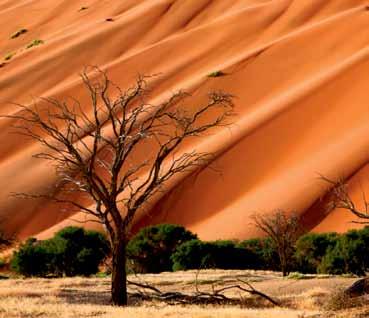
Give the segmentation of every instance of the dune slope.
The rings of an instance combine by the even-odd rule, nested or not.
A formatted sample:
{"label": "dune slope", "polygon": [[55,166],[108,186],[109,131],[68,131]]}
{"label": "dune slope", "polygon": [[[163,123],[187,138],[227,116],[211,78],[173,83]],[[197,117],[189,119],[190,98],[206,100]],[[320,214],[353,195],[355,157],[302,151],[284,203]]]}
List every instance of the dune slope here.
{"label": "dune slope", "polygon": [[[367,0],[125,0],[54,0],[0,0],[0,107],[2,113],[11,114],[16,110],[10,102],[30,103],[34,96],[75,97],[87,101],[78,75],[85,65],[98,65],[107,71],[112,79],[122,87],[128,87],[138,73],[162,74],[155,79],[152,98],[158,100],[179,88],[192,92],[194,104],[210,90],[220,89],[234,94],[237,115],[231,127],[208,136],[203,140],[195,140],[193,146],[219,153],[213,164],[221,173],[205,169],[197,177],[185,176],[170,184],[170,189],[153,203],[149,214],[140,215],[136,226],[160,222],[182,223],[205,239],[252,237],[259,234],[249,219],[252,213],[269,213],[276,209],[295,211],[304,216],[305,227],[315,231],[343,231],[352,227],[353,216],[345,211],[336,210],[326,215],[319,200],[327,192],[327,185],[318,178],[320,173],[332,178],[342,177],[349,178],[353,197],[360,202],[362,191],[369,190],[369,123],[368,87],[369,83],[369,4]],[[39,146],[34,142],[13,134],[8,120],[0,120],[0,212],[9,231],[17,231],[22,238],[31,235],[47,236],[56,229],[82,217],[62,212],[48,202],[26,201],[8,197],[11,192],[39,191],[55,184],[55,178],[51,167],[31,157]],[[211,78],[206,75],[220,69],[226,76]],[[28,31],[12,40],[11,35],[24,28]],[[43,40],[42,44],[26,49],[35,40]]]}

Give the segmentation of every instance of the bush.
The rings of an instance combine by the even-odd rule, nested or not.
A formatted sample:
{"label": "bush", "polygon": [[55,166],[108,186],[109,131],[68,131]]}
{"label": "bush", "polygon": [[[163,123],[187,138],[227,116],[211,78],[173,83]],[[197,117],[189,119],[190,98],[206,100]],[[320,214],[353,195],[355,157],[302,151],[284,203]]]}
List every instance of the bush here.
{"label": "bush", "polygon": [[318,273],[318,268],[322,260],[328,249],[335,246],[339,237],[337,233],[326,233],[322,234],[310,233],[300,237],[296,244],[296,248],[295,257],[297,264],[298,269],[303,273]]}
{"label": "bush", "polygon": [[171,256],[179,245],[183,243],[197,238],[197,236],[181,226],[168,224],[161,224],[159,225],[151,226],[141,229],[130,241],[127,246],[127,256],[130,261],[135,272],[144,273],[157,273],[165,271],[171,271],[173,266]]}
{"label": "bush", "polygon": [[352,230],[343,235],[341,235],[337,241],[335,246],[328,249],[327,252],[323,258],[321,264],[318,269],[320,273],[339,274],[350,273],[361,276],[365,274],[369,267],[369,228],[367,227],[361,230]]}
{"label": "bush", "polygon": [[45,41],[38,39],[36,39],[34,40],[26,46],[26,49],[30,49],[30,48],[38,46],[45,43],[43,42]]}
{"label": "bush", "polygon": [[10,38],[13,39],[17,38],[22,35],[28,32],[28,30],[24,28],[23,28],[19,30],[13,34],[12,34]]}
{"label": "bush", "polygon": [[15,55],[17,53],[13,52],[9,52],[11,53],[7,53],[4,57],[4,60],[7,61],[11,60]]}
{"label": "bush", "polygon": [[264,239],[252,239],[243,241],[238,244],[238,246],[243,248],[249,250],[253,255],[249,262],[250,266],[249,268],[255,269],[272,270],[276,270],[279,268],[278,261],[278,254],[276,249],[273,244],[272,240],[269,237]]}
{"label": "bush", "polygon": [[215,77],[220,77],[225,75],[225,73],[221,71],[217,70],[219,71],[215,71],[208,74],[209,79],[210,78]]}
{"label": "bush", "polygon": [[52,239],[40,241],[33,239],[27,240],[13,256],[11,263],[12,269],[21,274],[28,276],[73,276],[80,275],[87,276],[97,273],[99,265],[109,252],[109,243],[102,234],[94,231],[85,231],[84,229],[76,227],[67,227],[58,232]]}
{"label": "bush", "polygon": [[171,257],[173,264],[173,270],[176,271],[180,270],[201,269],[205,268],[214,267],[214,260],[213,255],[212,244],[207,242],[203,242],[199,240],[195,239],[184,243],[180,245]]}
{"label": "bush", "polygon": [[197,240],[193,240],[183,244],[178,247],[176,252],[172,256],[173,266],[173,270],[181,270],[207,268],[232,269],[246,269],[253,268],[253,260],[255,257],[255,253],[248,249],[238,246],[234,241],[224,241],[204,242]]}
{"label": "bush", "polygon": [[45,276],[48,274],[50,265],[52,260],[52,255],[51,255],[42,241],[38,241],[33,238],[29,238],[25,243],[21,245],[20,249],[16,252],[15,252],[11,261],[11,268],[18,273],[22,274],[27,277],[34,276]]}

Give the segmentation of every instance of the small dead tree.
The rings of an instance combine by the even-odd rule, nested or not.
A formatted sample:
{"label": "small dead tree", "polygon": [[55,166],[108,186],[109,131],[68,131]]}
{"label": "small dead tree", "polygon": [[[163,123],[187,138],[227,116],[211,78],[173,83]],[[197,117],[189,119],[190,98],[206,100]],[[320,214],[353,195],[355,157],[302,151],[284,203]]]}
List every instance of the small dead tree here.
{"label": "small dead tree", "polygon": [[[45,148],[42,152],[35,154],[36,158],[50,161],[55,167],[59,182],[57,186],[57,194],[20,194],[21,197],[34,199],[45,198],[65,205],[70,209],[83,212],[99,221],[106,230],[112,246],[112,301],[114,305],[127,305],[126,246],[131,226],[138,212],[143,210],[150,199],[165,189],[166,182],[180,174],[190,173],[205,167],[212,161],[213,155],[207,152],[199,152],[194,149],[183,151],[182,145],[188,140],[199,137],[213,128],[229,124],[227,119],[233,114],[232,95],[220,91],[210,93],[206,102],[202,105],[191,107],[184,104],[189,94],[180,91],[173,94],[164,102],[153,105],[146,101],[149,94],[148,77],[139,76],[133,87],[123,90],[112,83],[105,72],[94,66],[93,70],[82,72],[81,77],[90,97],[89,104],[83,107],[79,101],[74,99],[66,101],[50,98],[42,98],[30,106],[18,104],[19,112],[14,115],[2,116],[14,121],[19,132],[39,142]],[[145,158],[137,161],[137,156],[145,152]]]}
{"label": "small dead tree", "polygon": [[296,242],[302,233],[299,217],[295,213],[290,214],[282,210],[278,210],[268,215],[256,214],[252,216],[253,221],[255,226],[263,232],[270,238],[277,251],[279,259],[280,266],[283,276],[287,276],[289,273],[291,266],[290,266],[293,260],[294,248]]}
{"label": "small dead tree", "polygon": [[331,188],[328,194],[328,198],[327,211],[329,212],[335,209],[344,209],[349,211],[360,219],[360,221],[356,220],[352,221],[352,223],[365,224],[369,224],[369,203],[366,198],[366,195],[364,191],[362,193],[362,208],[359,208],[352,199],[349,193],[348,189],[348,185],[345,180],[341,178],[337,180],[332,180],[324,176],[321,176],[321,179],[325,182],[329,184]]}
{"label": "small dead tree", "polygon": [[[367,225],[369,225],[369,203],[366,198],[366,195],[364,191],[362,191],[362,208],[359,208],[350,196],[347,182],[342,178],[335,180],[330,179],[324,176],[321,176],[321,179],[325,182],[330,185],[330,189],[328,193],[328,203],[326,209],[328,213],[336,209],[344,209],[349,211],[358,218],[361,220],[353,220],[352,223]],[[362,295],[369,292],[369,278],[365,277],[355,282],[343,292],[350,297],[354,297]]]}

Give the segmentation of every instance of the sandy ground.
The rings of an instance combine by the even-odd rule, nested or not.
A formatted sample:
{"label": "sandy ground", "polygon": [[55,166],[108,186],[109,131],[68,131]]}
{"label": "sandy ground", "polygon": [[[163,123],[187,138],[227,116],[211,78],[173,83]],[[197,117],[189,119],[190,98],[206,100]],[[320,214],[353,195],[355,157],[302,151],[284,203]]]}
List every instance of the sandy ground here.
{"label": "sandy ground", "polygon": [[[351,284],[356,278],[344,278],[340,277],[303,279],[297,280],[282,278],[278,273],[257,271],[234,271],[211,270],[199,272],[191,271],[186,272],[166,273],[155,275],[140,275],[129,278],[134,281],[149,283],[162,290],[178,290],[183,292],[192,293],[195,288],[194,283],[197,279],[198,288],[203,291],[211,290],[212,286],[229,286],[234,284],[238,278],[251,282],[254,287],[281,301],[284,307],[279,308],[273,307],[260,300],[251,297],[245,294],[245,302],[243,306],[170,306],[160,303],[135,303],[124,309],[109,306],[109,291],[110,283],[109,278],[88,278],[38,279],[11,279],[0,281],[0,317],[4,318],[37,317],[107,317],[130,317],[134,318],[159,317],[172,318],[176,317],[195,318],[217,317],[222,318],[301,318],[336,317],[349,318],[364,317],[369,311],[365,306],[358,309],[334,311],[325,310],[333,294],[338,290]],[[240,297],[238,293],[231,292],[226,295],[232,297]]]}

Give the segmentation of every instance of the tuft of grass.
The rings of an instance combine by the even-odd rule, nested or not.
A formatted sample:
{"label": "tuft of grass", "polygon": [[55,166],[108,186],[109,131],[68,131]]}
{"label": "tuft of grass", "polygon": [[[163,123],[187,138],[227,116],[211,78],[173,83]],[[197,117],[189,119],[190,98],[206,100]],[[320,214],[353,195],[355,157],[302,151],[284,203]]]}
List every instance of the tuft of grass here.
{"label": "tuft of grass", "polygon": [[87,10],[88,8],[89,7],[83,6],[79,9],[79,13],[81,11]]}
{"label": "tuft of grass", "polygon": [[224,72],[217,70],[219,71],[215,71],[213,72],[208,74],[208,77],[220,77],[226,75]]}
{"label": "tuft of grass", "polygon": [[26,49],[30,49],[30,48],[38,46],[45,43],[43,42],[45,41],[38,39],[33,40],[30,44],[29,43],[26,47]]}
{"label": "tuft of grass", "polygon": [[99,272],[93,276],[97,277],[95,278],[107,278],[111,276],[111,275],[105,272]]}
{"label": "tuft of grass", "polygon": [[22,35],[28,32],[28,30],[24,28],[23,28],[19,30],[13,34],[12,34],[10,38],[13,39],[17,38]]}
{"label": "tuft of grass", "polygon": [[11,60],[15,55],[17,53],[13,52],[11,52],[9,53],[4,56],[4,60],[7,61]]}
{"label": "tuft of grass", "polygon": [[304,279],[308,279],[312,278],[304,274],[297,272],[293,272],[291,273],[285,278],[290,279],[299,280]]}

